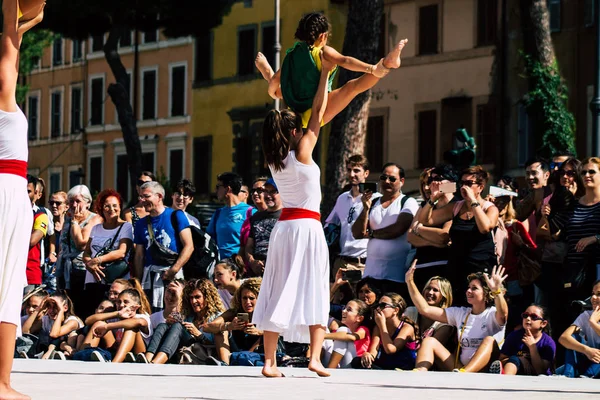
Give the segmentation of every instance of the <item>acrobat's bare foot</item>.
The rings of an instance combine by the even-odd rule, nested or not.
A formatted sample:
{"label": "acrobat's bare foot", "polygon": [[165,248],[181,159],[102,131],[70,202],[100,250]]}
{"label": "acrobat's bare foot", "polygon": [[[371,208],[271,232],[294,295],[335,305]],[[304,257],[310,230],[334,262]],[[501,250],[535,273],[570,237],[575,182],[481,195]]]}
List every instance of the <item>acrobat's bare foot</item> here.
{"label": "acrobat's bare foot", "polygon": [[311,371],[316,373],[320,377],[329,377],[330,373],[325,369],[321,362],[317,361],[312,362],[312,359],[309,363],[308,368]]}
{"label": "acrobat's bare foot", "polygon": [[31,400],[31,398],[30,397],[18,392],[11,387],[10,386],[6,386],[2,385],[4,386],[0,386],[0,400]]}
{"label": "acrobat's bare foot", "polygon": [[278,378],[285,377],[283,373],[280,372],[277,368],[278,367],[268,367],[264,366],[262,370],[262,375],[269,378]]}
{"label": "acrobat's bare foot", "polygon": [[395,69],[400,67],[401,63],[401,53],[408,41],[408,39],[404,39],[399,42],[391,52],[387,54],[383,61],[382,65],[387,68],[391,69]]}
{"label": "acrobat's bare foot", "polygon": [[258,52],[258,53],[255,60],[255,64],[257,68],[261,73],[264,79],[268,81],[270,81],[274,74],[274,72],[268,61],[264,55],[260,52]]}

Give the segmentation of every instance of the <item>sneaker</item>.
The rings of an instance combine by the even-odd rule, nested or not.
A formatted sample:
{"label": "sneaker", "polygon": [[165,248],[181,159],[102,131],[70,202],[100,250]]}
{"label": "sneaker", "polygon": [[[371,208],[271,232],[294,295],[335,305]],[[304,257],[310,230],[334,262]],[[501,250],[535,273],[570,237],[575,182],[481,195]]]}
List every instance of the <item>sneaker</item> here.
{"label": "sneaker", "polygon": [[66,358],[63,352],[61,351],[54,351],[53,356],[52,354],[52,359],[57,360],[66,360]]}
{"label": "sneaker", "polygon": [[103,362],[107,362],[99,351],[96,350],[91,353],[90,358],[91,361]]}
{"label": "sneaker", "polygon": [[503,368],[502,364],[500,360],[496,360],[491,363],[491,364],[488,372],[494,374],[503,374]]}
{"label": "sneaker", "polygon": [[135,363],[136,361],[136,357],[132,352],[128,352],[125,357],[124,361],[122,362],[129,363]]}
{"label": "sneaker", "polygon": [[464,368],[459,368],[461,369],[455,368],[452,372],[460,373],[464,373],[466,372]]}
{"label": "sneaker", "polygon": [[206,365],[220,366],[222,365],[221,361],[217,360],[216,358],[212,356],[208,356],[205,361]]}
{"label": "sneaker", "polygon": [[136,357],[135,358],[135,362],[138,363],[143,363],[147,364],[149,363],[144,353],[138,353]]}
{"label": "sneaker", "polygon": [[185,353],[184,353],[181,355],[180,364],[188,364],[186,365],[192,364],[192,359],[190,355]]}
{"label": "sneaker", "polygon": [[27,354],[27,352],[23,351],[19,351],[19,358],[26,359],[28,359],[29,358]]}

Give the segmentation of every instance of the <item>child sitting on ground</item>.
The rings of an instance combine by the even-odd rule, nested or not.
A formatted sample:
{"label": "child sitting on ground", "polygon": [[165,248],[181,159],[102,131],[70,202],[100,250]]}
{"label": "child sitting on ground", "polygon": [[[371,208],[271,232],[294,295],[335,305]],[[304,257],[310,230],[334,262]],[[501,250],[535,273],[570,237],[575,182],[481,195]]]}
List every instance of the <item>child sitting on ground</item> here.
{"label": "child sitting on ground", "polygon": [[[356,95],[373,86],[392,69],[400,68],[400,54],[408,39],[401,40],[385,58],[380,60],[377,65],[371,65],[352,57],[344,56],[331,47],[327,45],[328,34],[330,25],[326,17],[320,13],[311,13],[304,16],[299,22],[295,35],[298,40],[293,47],[288,50],[281,69],[275,73],[263,54],[259,52],[256,58],[255,63],[265,80],[269,82],[269,95],[275,99],[283,98],[289,108],[301,114],[303,127],[307,127],[310,118],[313,99],[316,93],[320,79],[321,63],[321,52],[323,58],[348,70],[372,75],[371,79],[365,83],[365,87],[359,87],[359,79],[352,80],[330,94],[326,111],[323,120],[323,125],[327,123],[348,104]],[[329,77],[329,90],[330,92],[335,71]]]}
{"label": "child sitting on ground", "polygon": [[21,317],[21,326],[25,325],[24,324],[31,315],[40,308],[44,300],[44,299],[48,297],[48,292],[44,290],[36,291],[29,295],[29,296],[25,301],[22,308],[24,313]]}

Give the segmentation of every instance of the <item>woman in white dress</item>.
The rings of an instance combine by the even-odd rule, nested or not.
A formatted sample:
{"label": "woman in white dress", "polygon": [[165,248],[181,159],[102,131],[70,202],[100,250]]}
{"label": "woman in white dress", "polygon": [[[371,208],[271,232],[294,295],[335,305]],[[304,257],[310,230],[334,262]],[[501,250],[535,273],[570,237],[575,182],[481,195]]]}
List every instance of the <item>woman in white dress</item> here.
{"label": "woman in white dress", "polygon": [[18,6],[18,0],[4,0],[2,4],[3,22],[3,29],[0,41],[0,268],[0,399],[27,399],[30,398],[14,390],[10,385],[10,374],[12,367],[17,326],[20,320],[21,299],[26,279],[25,274],[29,240],[31,233],[33,214],[27,191],[27,162],[28,158],[27,129],[27,119],[17,105],[15,96],[18,74],[18,64],[19,50],[23,34],[42,20],[44,1],[22,1],[21,12]]}

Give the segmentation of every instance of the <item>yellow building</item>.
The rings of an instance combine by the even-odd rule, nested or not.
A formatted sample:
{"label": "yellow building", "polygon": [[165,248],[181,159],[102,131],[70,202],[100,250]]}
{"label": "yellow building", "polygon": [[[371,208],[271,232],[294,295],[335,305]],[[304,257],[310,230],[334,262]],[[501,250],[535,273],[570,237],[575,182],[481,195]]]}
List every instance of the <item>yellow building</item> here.
{"label": "yellow building", "polygon": [[[24,110],[29,120],[29,172],[45,179],[48,193],[58,190],[68,191],[74,184],[85,183],[94,193],[106,188],[115,188],[127,199],[131,199],[125,147],[115,107],[107,93],[108,86],[115,81],[101,50],[107,35],[99,35],[84,41],[60,39],[45,51],[38,67],[26,78],[30,86]],[[191,89],[194,61],[194,43],[191,37],[168,39],[157,30],[139,33],[137,85],[134,85],[134,31],[121,37],[119,52],[123,63],[130,77],[130,97],[133,105],[134,90],[137,86],[138,106],[134,112],[138,120],[137,126],[142,148],[144,169],[162,174],[173,182],[191,175],[191,120],[192,100]]]}
{"label": "yellow building", "polygon": [[[192,125],[194,140],[194,179],[199,190],[213,191],[218,173],[229,171],[238,172],[248,183],[256,176],[268,172],[264,166],[260,138],[263,120],[268,110],[273,108],[273,100],[267,95],[267,84],[253,64],[257,51],[263,52],[273,66],[275,37],[274,10],[274,0],[238,1],[219,27],[215,28],[209,36],[197,39],[197,53],[206,56],[196,58],[196,74],[194,83]],[[329,44],[341,51],[345,29],[347,7],[342,2],[326,0],[281,0],[281,60],[285,55],[285,50],[293,45],[297,23],[304,14],[315,11],[325,12],[332,26],[333,34]],[[324,166],[326,151],[326,137],[321,140],[315,157]],[[207,187],[198,182],[206,182]]]}

